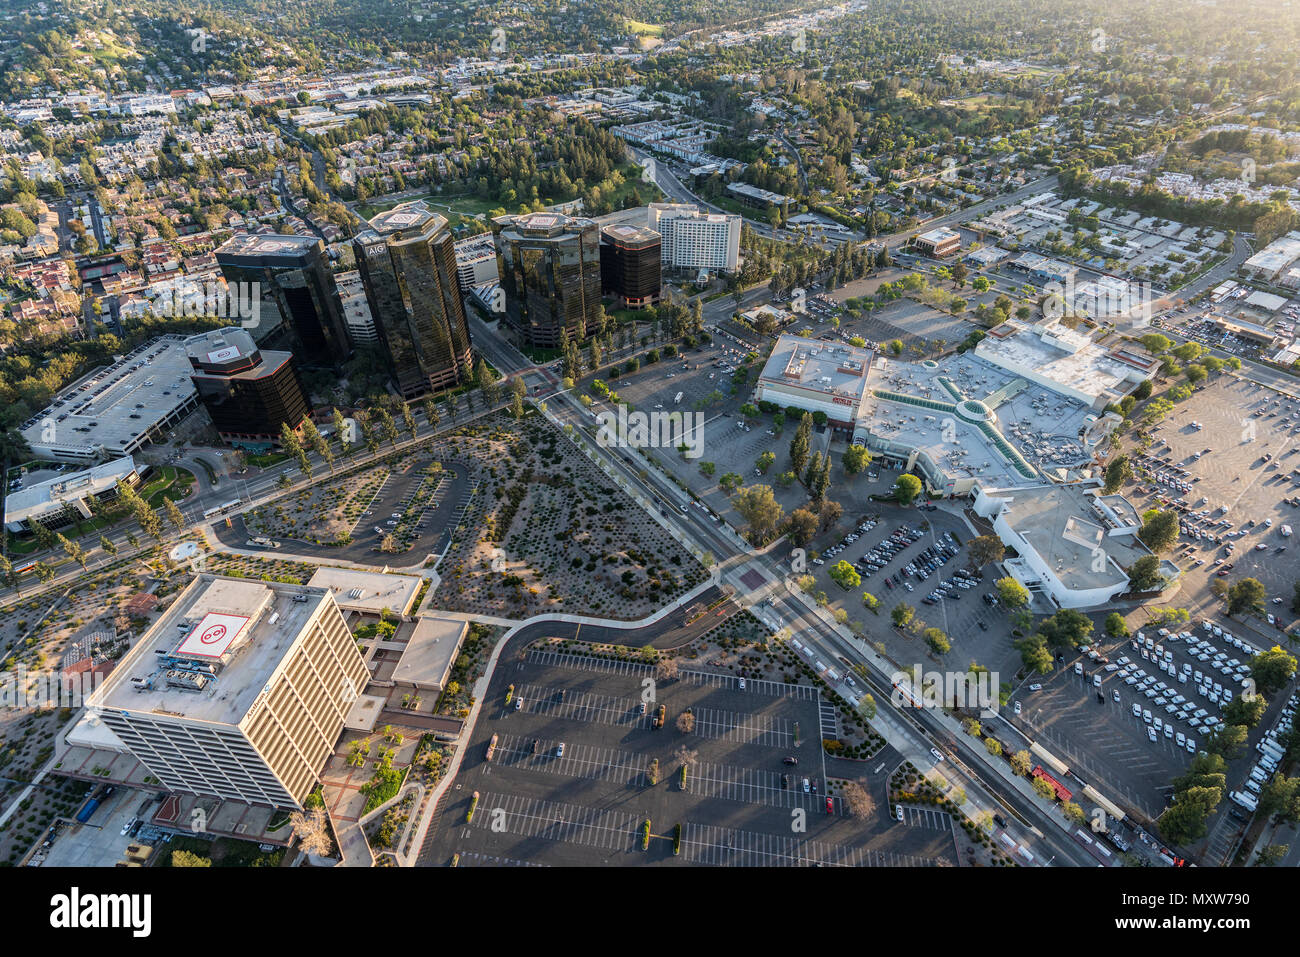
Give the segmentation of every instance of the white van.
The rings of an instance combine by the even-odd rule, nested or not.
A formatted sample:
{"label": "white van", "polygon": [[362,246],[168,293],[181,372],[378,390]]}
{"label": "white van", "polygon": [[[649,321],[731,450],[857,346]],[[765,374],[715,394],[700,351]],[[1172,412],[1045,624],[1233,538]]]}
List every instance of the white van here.
{"label": "white van", "polygon": [[1230,796],[1233,801],[1244,808],[1250,811],[1256,810],[1258,803],[1256,799],[1251,795],[1243,792],[1232,792]]}

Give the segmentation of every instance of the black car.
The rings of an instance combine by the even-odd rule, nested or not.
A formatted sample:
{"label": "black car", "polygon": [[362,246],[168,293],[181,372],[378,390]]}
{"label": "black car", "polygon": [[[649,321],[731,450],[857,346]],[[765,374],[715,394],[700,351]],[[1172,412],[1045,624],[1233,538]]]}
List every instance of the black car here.
{"label": "black car", "polygon": [[785,756],[783,763],[787,765],[797,765],[798,761],[797,757],[791,756]]}

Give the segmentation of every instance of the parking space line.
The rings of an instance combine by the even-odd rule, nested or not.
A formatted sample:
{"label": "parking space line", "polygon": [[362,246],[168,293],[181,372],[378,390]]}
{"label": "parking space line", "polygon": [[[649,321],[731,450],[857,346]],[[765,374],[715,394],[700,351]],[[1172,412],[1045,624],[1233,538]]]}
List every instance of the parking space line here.
{"label": "parking space line", "polygon": [[639,846],[638,826],[643,818],[616,811],[522,798],[516,795],[499,795],[483,792],[471,827],[492,828],[495,820],[504,820],[504,833],[524,837],[536,837],[597,847],[630,850]]}
{"label": "parking space line", "polygon": [[[718,687],[778,697],[791,697],[801,700],[817,700],[820,696],[819,689],[806,685],[794,685],[760,679],[744,679],[728,674],[690,670],[682,670],[679,674],[680,680],[688,680],[698,685]],[[653,675],[654,666],[638,661],[598,659],[552,651],[533,650],[528,653],[528,662],[539,665],[638,676]],[[745,688],[740,687],[740,680],[745,680]]]}

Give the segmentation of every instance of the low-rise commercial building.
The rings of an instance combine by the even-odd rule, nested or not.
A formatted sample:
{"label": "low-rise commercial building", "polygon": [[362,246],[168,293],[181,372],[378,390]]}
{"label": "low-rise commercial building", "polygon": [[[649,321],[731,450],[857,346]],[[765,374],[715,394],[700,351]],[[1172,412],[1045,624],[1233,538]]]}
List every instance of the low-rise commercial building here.
{"label": "low-rise commercial building", "polygon": [[85,470],[65,475],[12,492],[4,500],[5,528],[15,533],[27,530],[37,523],[49,528],[58,528],[77,520],[93,518],[92,501],[108,501],[117,497],[117,483],[134,486],[139,480],[136,464],[130,455]]}
{"label": "low-rise commercial building", "polygon": [[414,609],[416,597],[424,580],[418,576],[365,571],[358,569],[323,566],[317,569],[308,583],[311,587],[328,589],[342,611],[376,616],[388,612],[402,619],[409,618]]}
{"label": "low-rise commercial building", "polygon": [[1129,570],[1137,560],[1151,553],[1136,535],[1142,524],[1136,509],[1120,495],[1100,495],[1096,489],[1077,486],[1046,486],[1013,491],[980,489],[974,497],[974,512],[988,519],[1010,555],[1002,563],[1011,576],[1031,592],[1043,594],[1058,608],[1089,608],[1103,605],[1129,589]]}
{"label": "low-rise commercial building", "polygon": [[437,695],[444,690],[469,628],[468,623],[462,620],[431,616],[422,616],[417,619],[415,628],[392,675],[394,686],[398,688],[408,687],[416,691],[426,691]]}
{"label": "low-rise commercial building", "polygon": [[756,400],[772,402],[783,408],[792,407],[813,413],[824,412],[831,428],[851,433],[864,412],[869,393],[867,382],[872,360],[871,351],[843,344],[812,340],[793,335],[781,335],[760,374],[755,394]]}
{"label": "low-rise commercial building", "polygon": [[912,245],[916,250],[924,255],[934,258],[944,258],[960,251],[961,243],[960,233],[947,227],[939,227],[917,235],[913,238]]}

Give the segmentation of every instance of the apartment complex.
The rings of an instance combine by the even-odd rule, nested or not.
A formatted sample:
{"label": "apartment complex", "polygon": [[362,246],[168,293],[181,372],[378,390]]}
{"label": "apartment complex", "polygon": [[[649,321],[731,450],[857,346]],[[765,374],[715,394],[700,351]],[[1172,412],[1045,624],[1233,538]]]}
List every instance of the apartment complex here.
{"label": "apartment complex", "polygon": [[560,347],[565,333],[570,340],[581,341],[596,332],[601,296],[600,234],[595,221],[553,213],[536,213],[495,218],[492,225],[506,307],[504,321],[526,345],[544,348]]}
{"label": "apartment complex", "polygon": [[354,241],[356,258],[379,339],[387,354],[399,392],[407,400],[466,381],[472,370],[470,336],[458,279],[454,246],[446,218],[434,212],[423,202],[404,203],[375,216]]}
{"label": "apartment complex", "polygon": [[314,237],[265,234],[237,234],[216,250],[217,265],[228,282],[256,284],[261,298],[261,320],[256,328],[250,330],[260,344],[288,348],[304,365],[329,366],[345,360],[352,352],[335,286],[327,264],[323,241]]}
{"label": "apartment complex", "polygon": [[672,269],[686,271],[733,272],[739,268],[739,247],[742,219],[739,215],[702,213],[695,205],[687,204],[651,203],[648,208],[648,227],[661,235],[661,253],[663,265]]}
{"label": "apartment complex", "polygon": [[92,696],[89,704],[133,756],[168,790],[274,807],[301,807],[343,731],[345,717],[368,681],[369,674],[329,589],[237,579],[199,574],[136,644]]}
{"label": "apartment complex", "polygon": [[191,337],[186,343],[188,356],[193,372],[191,377],[200,399],[222,439],[233,444],[262,451],[277,443],[284,425],[296,431],[310,412],[306,393],[289,352],[261,351],[246,330],[233,327]]}

